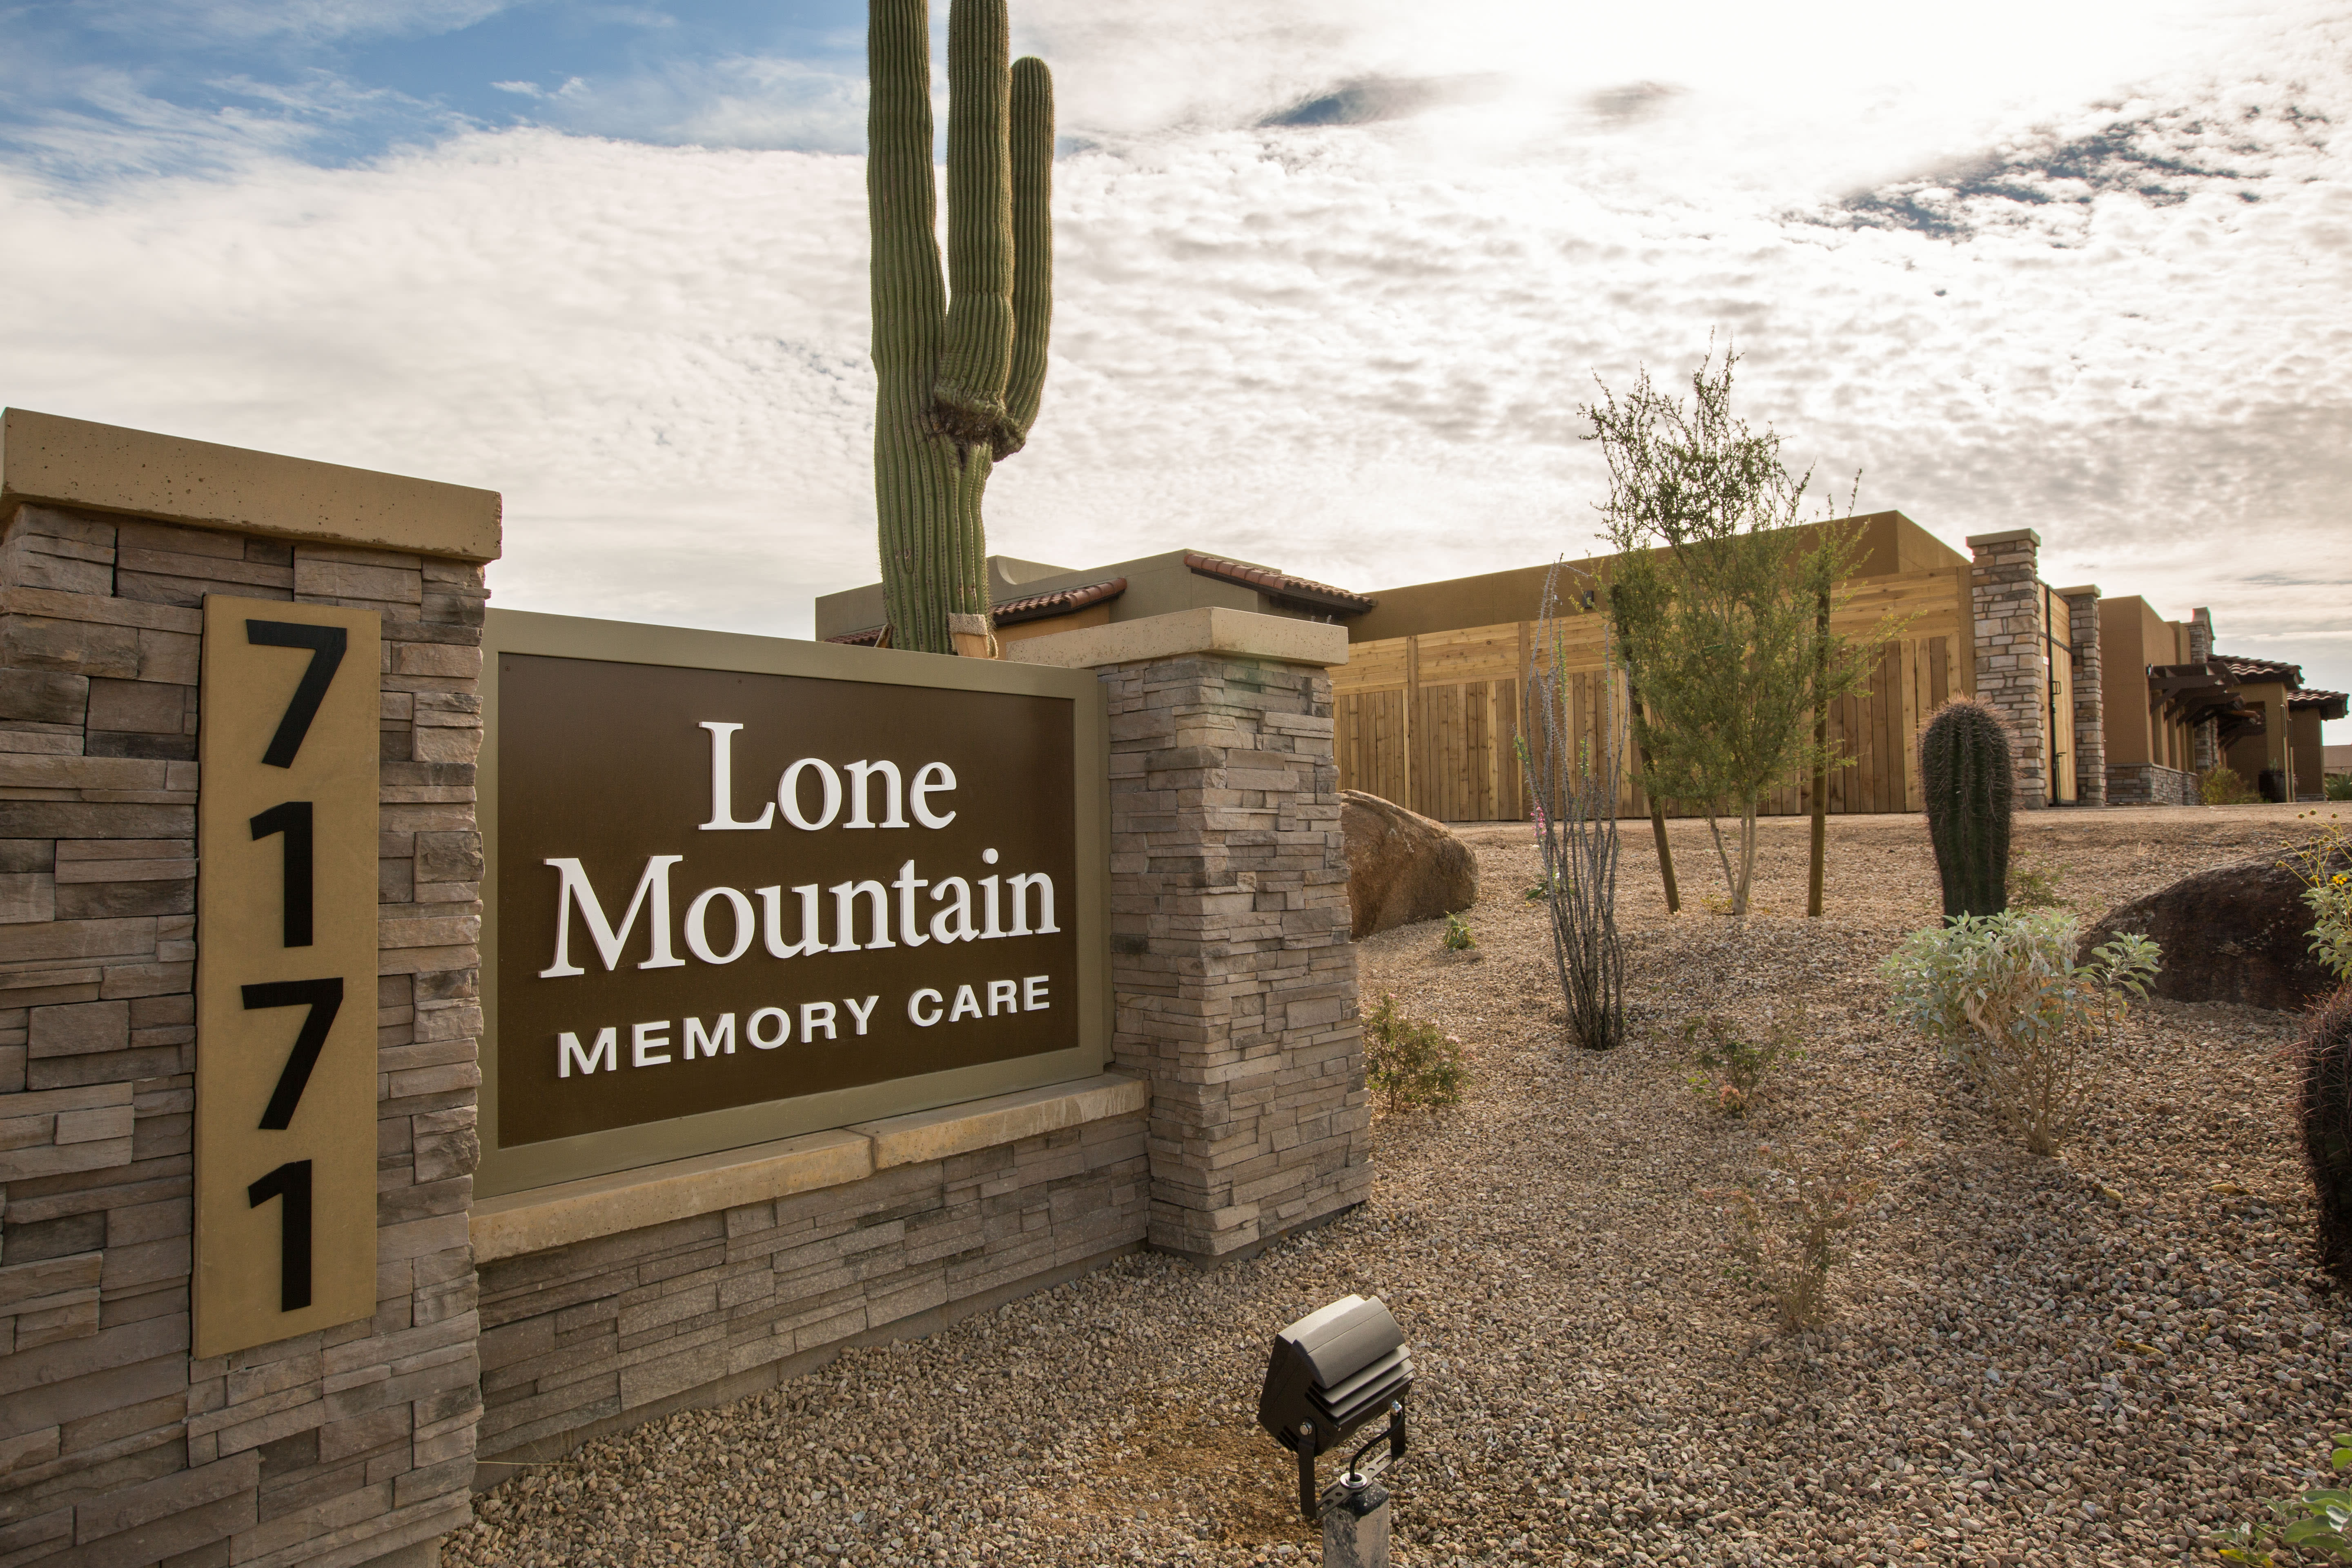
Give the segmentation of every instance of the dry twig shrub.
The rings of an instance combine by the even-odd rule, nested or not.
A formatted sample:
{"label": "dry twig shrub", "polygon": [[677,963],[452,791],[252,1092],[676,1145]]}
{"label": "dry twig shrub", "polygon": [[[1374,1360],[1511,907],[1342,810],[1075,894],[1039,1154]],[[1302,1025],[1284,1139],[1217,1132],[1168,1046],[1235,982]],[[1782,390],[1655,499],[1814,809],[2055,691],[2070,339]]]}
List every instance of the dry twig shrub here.
{"label": "dry twig shrub", "polygon": [[1881,1190],[1876,1173],[1882,1151],[1871,1141],[1869,1124],[1863,1121],[1827,1146],[1761,1145],[1758,1152],[1761,1163],[1739,1186],[1706,1194],[1722,1200],[1722,1211],[1731,1226],[1730,1246],[1738,1265],[1733,1276],[1773,1301],[1780,1326],[1798,1330],[1820,1321],[1826,1312],[1831,1269],[1849,1254],[1852,1230],[1866,1214]]}

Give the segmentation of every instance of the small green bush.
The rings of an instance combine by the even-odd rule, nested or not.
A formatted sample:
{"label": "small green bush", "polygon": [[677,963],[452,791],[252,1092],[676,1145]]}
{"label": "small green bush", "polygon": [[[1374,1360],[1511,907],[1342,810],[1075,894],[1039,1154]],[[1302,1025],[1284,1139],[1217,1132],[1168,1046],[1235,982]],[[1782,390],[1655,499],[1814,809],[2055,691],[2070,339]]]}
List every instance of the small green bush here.
{"label": "small green bush", "polygon": [[2302,897],[2315,916],[2309,946],[2317,961],[2341,982],[2352,983],[2352,836],[2347,836],[2341,822],[2331,817],[2318,836],[2281,863],[2306,884]]}
{"label": "small green bush", "polygon": [[1458,1103],[1469,1078],[1460,1040],[1427,1022],[1402,1017],[1391,996],[1384,993],[1365,1025],[1366,1084],[1382,1099],[1384,1109],[1391,1113],[1423,1106],[1443,1107]]}
{"label": "small green bush", "polygon": [[1713,1015],[1690,1017],[1683,1026],[1684,1045],[1694,1051],[1693,1062],[1700,1070],[1686,1080],[1701,1097],[1711,1101],[1727,1118],[1744,1119],[1760,1102],[1762,1080],[1770,1068],[1782,1062],[1804,1058],[1798,1042],[1801,1036],[1802,1016],[1796,1025],[1776,1023],[1762,1041],[1746,1040],[1732,1022]]}
{"label": "small green bush", "polygon": [[1553,891],[1553,880],[1548,874],[1525,889],[1523,896],[1528,903],[1546,903],[1551,899]]}
{"label": "small green bush", "polygon": [[2210,805],[2259,803],[2261,796],[2227,765],[2219,765],[2199,777],[2199,793],[2201,803]]}
{"label": "small green bush", "polygon": [[2099,1048],[2109,1043],[2130,1001],[2143,996],[2158,966],[2158,945],[2141,935],[2125,934],[2094,951],[2090,965],[2075,963],[2080,928],[2074,914],[2049,910],[1958,917],[1948,925],[1914,932],[1883,963],[1896,1015],[1938,1042],[1983,1092],[1991,1108],[2037,1154],[2054,1154],[2105,1079]]}
{"label": "small green bush", "polygon": [[[2301,1563],[2352,1563],[2352,1491],[2339,1487],[2309,1489],[2291,1499],[2269,1500],[2265,1505],[2276,1520],[2233,1527],[2210,1537],[2225,1561],[2276,1568]],[[2330,1464],[2339,1475],[2352,1466],[2352,1433],[2333,1435]]]}
{"label": "small green bush", "polygon": [[2331,774],[2325,777],[2323,784],[2324,799],[2333,802],[2352,802],[2352,774]]}
{"label": "small green bush", "polygon": [[1444,939],[1444,945],[1446,950],[1458,952],[1470,950],[1476,945],[1475,937],[1460,913],[1447,915],[1447,922]]}
{"label": "small green bush", "polygon": [[2058,884],[2070,872],[2068,865],[2054,864],[2029,853],[2020,855],[2010,862],[2007,879],[2009,906],[2022,909],[2070,907],[2070,901],[2059,894]]}

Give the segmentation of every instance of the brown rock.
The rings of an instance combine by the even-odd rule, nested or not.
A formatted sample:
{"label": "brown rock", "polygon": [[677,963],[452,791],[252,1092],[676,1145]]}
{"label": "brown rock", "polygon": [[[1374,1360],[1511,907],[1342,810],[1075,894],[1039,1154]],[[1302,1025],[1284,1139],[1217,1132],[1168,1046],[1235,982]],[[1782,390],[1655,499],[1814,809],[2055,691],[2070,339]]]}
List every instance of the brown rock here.
{"label": "brown rock", "polygon": [[1479,881],[1476,859],[1466,844],[1442,824],[1361,791],[1341,791],[1341,820],[1349,865],[1349,891],[1353,912],[1351,936],[1359,939],[1396,926],[1439,918],[1469,908],[1477,899]]}
{"label": "brown rock", "polygon": [[2157,995],[2182,1002],[2226,1002],[2273,1009],[2300,1009],[2333,990],[2334,981],[2309,951],[2313,914],[2302,897],[2305,882],[2273,856],[2242,861],[2191,875],[2138,900],[2116,908],[2083,938],[2082,955],[2121,932],[2145,934],[2160,944],[2162,966],[2152,988]]}

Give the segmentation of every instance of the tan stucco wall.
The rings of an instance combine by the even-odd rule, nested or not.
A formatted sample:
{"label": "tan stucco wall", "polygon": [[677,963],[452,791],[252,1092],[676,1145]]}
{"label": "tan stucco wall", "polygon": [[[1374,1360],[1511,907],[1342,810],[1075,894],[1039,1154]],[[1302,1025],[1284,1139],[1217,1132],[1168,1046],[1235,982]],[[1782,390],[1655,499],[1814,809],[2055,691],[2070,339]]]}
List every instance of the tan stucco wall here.
{"label": "tan stucco wall", "polygon": [[[1376,590],[1377,608],[1349,620],[1350,640],[1359,643],[1537,618],[1549,563],[1475,575]],[[1968,567],[1970,558],[1947,545],[1897,510],[1860,516],[1861,533],[1854,578],[1864,578],[1929,569]],[[1608,558],[1601,555],[1570,563],[1579,571],[1605,576]],[[1563,571],[1561,593],[1576,579]]]}

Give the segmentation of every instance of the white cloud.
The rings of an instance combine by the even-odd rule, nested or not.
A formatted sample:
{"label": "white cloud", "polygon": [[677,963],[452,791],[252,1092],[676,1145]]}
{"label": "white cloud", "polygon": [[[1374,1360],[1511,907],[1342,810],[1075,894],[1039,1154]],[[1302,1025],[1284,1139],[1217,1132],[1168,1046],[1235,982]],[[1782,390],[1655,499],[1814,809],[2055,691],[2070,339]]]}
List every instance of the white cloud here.
{"label": "white cloud", "polygon": [[[1633,21],[1532,83],[1521,65],[1555,48],[1545,21],[1476,14],[1412,58],[1382,11],[1211,7],[1194,27],[1026,4],[1030,37],[1054,49],[1066,125],[1092,128],[1097,144],[1059,165],[1055,361],[1036,436],[991,489],[992,544],[1007,553],[1076,564],[1180,544],[1218,549],[1365,589],[1530,562],[1585,548],[1598,468],[1574,418],[1594,375],[1682,374],[1717,328],[1738,336],[1744,402],[1830,475],[1864,468],[1863,505],[1899,507],[1945,538],[2030,524],[2045,539],[2045,576],[2147,595],[2168,615],[2210,604],[2223,634],[2352,688],[2352,193],[2335,129],[2352,121],[2351,26],[2327,17],[2251,27],[2095,108],[2118,78],[1972,35],[1950,46],[1992,73],[1982,101],[1941,79],[1915,98],[1847,47],[1795,104],[1737,90],[1743,47],[1755,81],[1787,80],[1805,45],[1733,31],[1666,71]],[[479,134],[339,172],[252,156],[233,179],[152,179],[68,195],[0,174],[1,278],[16,307],[0,325],[0,395],[15,404],[503,489],[510,552],[493,575],[501,604],[804,633],[811,595],[872,577],[862,163],[850,155],[665,148],[529,131]],[[646,92],[645,115],[705,114],[711,142],[760,139],[775,105],[837,127],[858,111],[822,73],[722,61],[696,86]],[[1509,70],[1499,89],[1430,96],[1363,126],[1236,129],[1349,81],[1452,79]],[[2115,11],[2059,12],[2045,29],[2079,57]],[[2214,25],[2149,11],[2147,30],[2179,49]],[[1878,206],[1844,198],[1900,176]]]}

